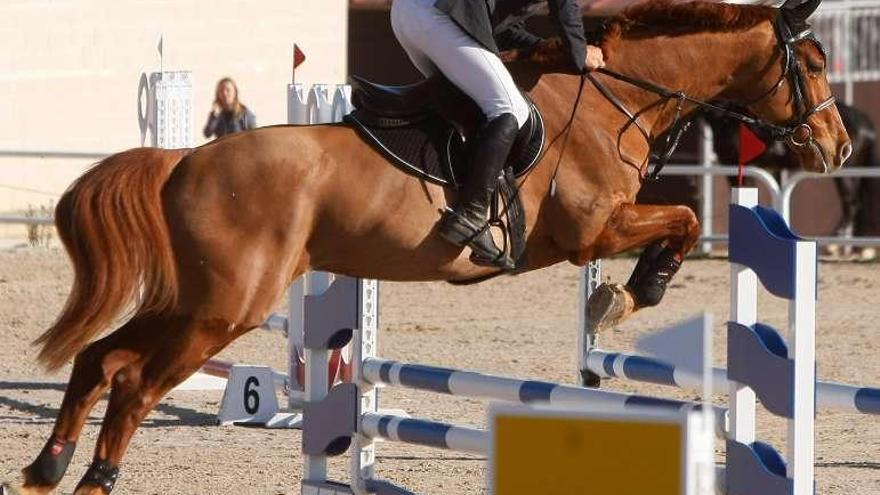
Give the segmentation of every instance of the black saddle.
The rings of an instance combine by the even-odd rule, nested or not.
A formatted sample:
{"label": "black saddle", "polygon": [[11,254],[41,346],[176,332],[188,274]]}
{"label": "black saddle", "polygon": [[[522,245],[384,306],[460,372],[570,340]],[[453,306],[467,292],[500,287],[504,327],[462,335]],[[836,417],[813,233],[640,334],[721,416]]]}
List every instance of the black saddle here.
{"label": "black saddle", "polygon": [[[383,86],[354,76],[352,84],[352,102],[356,109],[343,120],[354,126],[362,137],[383,153],[392,163],[408,173],[446,187],[457,188],[466,173],[466,143],[484,121],[482,113],[473,101],[443,77],[434,77],[409,86]],[[524,93],[531,110],[529,121],[521,130],[513,146],[506,165],[507,173],[517,177],[527,172],[536,164],[543,148],[545,136],[543,119],[529,97]]]}

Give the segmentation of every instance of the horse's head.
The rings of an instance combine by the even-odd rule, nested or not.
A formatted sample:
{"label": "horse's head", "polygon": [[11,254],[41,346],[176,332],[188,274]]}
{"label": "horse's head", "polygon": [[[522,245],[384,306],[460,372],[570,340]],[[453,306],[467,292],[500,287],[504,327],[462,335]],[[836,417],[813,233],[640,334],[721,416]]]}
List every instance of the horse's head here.
{"label": "horse's head", "polygon": [[774,54],[770,59],[773,63],[763,67],[761,81],[751,87],[745,98],[748,110],[761,119],[773,124],[769,129],[775,138],[783,139],[799,160],[805,170],[826,173],[831,172],[842,166],[852,151],[851,143],[835,104],[827,78],[826,65],[827,60],[824,48],[811,32],[806,20],[818,6],[821,0],[810,0],[793,7],[788,1],[774,21],[775,41],[772,47]]}

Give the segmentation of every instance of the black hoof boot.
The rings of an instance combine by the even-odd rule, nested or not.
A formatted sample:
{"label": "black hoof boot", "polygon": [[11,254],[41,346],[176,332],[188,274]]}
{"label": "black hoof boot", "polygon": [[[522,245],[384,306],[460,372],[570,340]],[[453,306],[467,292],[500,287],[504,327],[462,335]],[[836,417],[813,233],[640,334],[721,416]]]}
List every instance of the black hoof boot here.
{"label": "black hoof boot", "polygon": [[[34,462],[25,469],[26,474],[29,484],[35,484],[43,486],[55,486],[60,482],[68,468],[76,447],[76,442],[67,442],[58,438],[52,437],[47,442]],[[10,489],[9,493],[16,493]]]}
{"label": "black hoof boot", "polygon": [[668,285],[681,266],[681,262],[674,251],[667,247],[655,255],[648,270],[644,270],[636,280],[632,280],[627,285],[632,292],[639,307],[650,307],[659,304],[666,292]]}
{"label": "black hoof boot", "polygon": [[90,485],[99,487],[108,495],[112,492],[119,475],[119,468],[104,460],[95,459],[89,467],[81,480],[77,486],[77,488]]}

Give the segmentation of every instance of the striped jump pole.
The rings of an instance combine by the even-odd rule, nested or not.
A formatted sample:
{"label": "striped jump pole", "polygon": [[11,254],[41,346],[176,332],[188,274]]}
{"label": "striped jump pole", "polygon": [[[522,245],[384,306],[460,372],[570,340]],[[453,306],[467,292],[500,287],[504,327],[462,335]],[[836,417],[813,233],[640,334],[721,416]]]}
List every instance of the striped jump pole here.
{"label": "striped jump pole", "polygon": [[[376,358],[363,359],[361,370],[363,379],[373,385],[387,385],[469,398],[495,400],[523,404],[540,404],[608,412],[618,412],[640,408],[656,408],[672,410],[681,410],[699,408],[699,403],[644,396],[604,390],[585,388],[541,381],[526,380],[418,364],[409,364]],[[726,409],[714,405],[716,432],[719,438],[726,438]]]}
{"label": "striped jump pole", "polygon": [[[640,382],[657,384],[699,391],[702,386],[702,378],[694,374],[684,372],[661,360],[636,354],[611,352],[599,349],[593,349],[588,352],[586,363],[587,369],[602,378],[621,378]],[[863,387],[826,381],[817,381],[817,408],[860,414],[880,415],[880,388]],[[726,369],[716,367],[713,371],[713,390],[727,390],[730,386]]]}
{"label": "striped jump pole", "polygon": [[367,413],[362,416],[361,423],[361,434],[371,439],[382,439],[435,448],[484,455],[488,455],[489,441],[489,433],[484,430],[425,420],[385,414]]}

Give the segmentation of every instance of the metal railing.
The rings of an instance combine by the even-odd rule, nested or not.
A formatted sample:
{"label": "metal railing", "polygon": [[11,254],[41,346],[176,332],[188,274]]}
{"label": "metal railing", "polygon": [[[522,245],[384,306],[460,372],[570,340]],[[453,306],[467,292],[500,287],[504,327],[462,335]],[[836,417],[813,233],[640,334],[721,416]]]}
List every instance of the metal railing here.
{"label": "metal railing", "polygon": [[843,83],[845,87],[844,100],[851,104],[853,100],[853,86],[855,82],[880,80],[880,3],[876,0],[840,0],[831,2],[824,2],[811,20],[812,28],[828,50],[828,78],[833,83]]}
{"label": "metal railing", "polygon": [[[830,175],[803,171],[793,173],[783,180],[781,186],[769,172],[753,166],[745,167],[745,176],[756,180],[770,196],[772,206],[780,212],[785,220],[790,223],[794,191],[805,180],[848,178],[880,178],[880,167],[841,169]],[[725,176],[730,177],[738,175],[738,168],[733,166],[709,166],[695,165],[672,165],[665,167],[663,173],[670,176],[690,176],[694,177],[717,176]],[[822,244],[834,244],[873,247],[880,246],[880,237],[860,237],[848,236],[808,236],[807,238]],[[713,210],[705,209],[700,214],[704,232],[700,239],[702,243],[719,244],[728,243],[728,235],[716,234],[704,228],[712,223],[705,220],[714,214]]]}
{"label": "metal railing", "polygon": [[[111,152],[74,151],[62,150],[13,149],[0,149],[0,158],[59,159],[75,159],[100,160],[114,154]],[[43,217],[20,215],[9,215],[5,216],[0,216],[0,224],[48,225],[54,224],[54,219],[50,217]]]}
{"label": "metal railing", "polygon": [[54,224],[54,219],[50,217],[32,217],[21,215],[13,215],[11,216],[0,216],[0,224],[14,224],[37,225],[49,225]]}
{"label": "metal railing", "polygon": [[[843,168],[830,175],[802,171],[791,174],[783,181],[780,212],[787,223],[791,223],[792,202],[794,190],[804,181],[808,180],[842,178],[880,178],[880,167],[869,167],[865,168]],[[880,245],[880,237],[831,236],[810,237],[821,244],[834,244],[868,246],[876,247]]]}
{"label": "metal railing", "polygon": [[100,160],[114,153],[108,152],[86,152],[76,151],[54,150],[40,150],[15,149],[11,150],[0,150],[0,158],[45,158],[72,159],[85,159]]}

